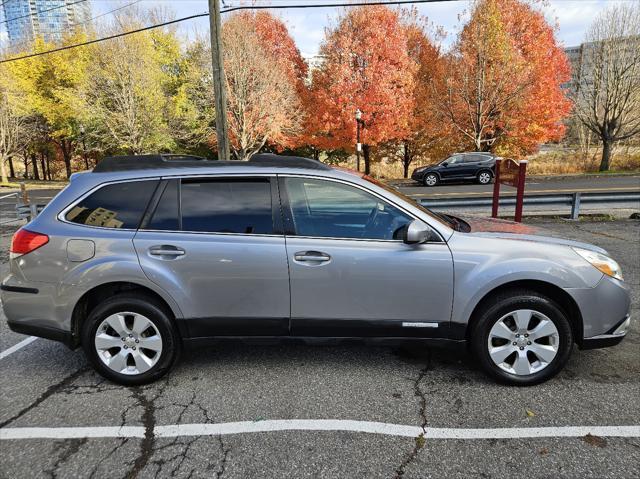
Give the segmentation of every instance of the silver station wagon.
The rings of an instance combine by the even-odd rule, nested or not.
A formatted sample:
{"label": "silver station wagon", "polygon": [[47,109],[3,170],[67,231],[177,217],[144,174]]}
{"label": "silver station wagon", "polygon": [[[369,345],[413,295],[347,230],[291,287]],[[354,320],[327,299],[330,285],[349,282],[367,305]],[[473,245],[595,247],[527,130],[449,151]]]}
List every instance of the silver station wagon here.
{"label": "silver station wagon", "polygon": [[630,324],[630,296],[617,263],[596,246],[541,235],[532,228],[503,221],[471,221],[432,212],[373,179],[304,158],[258,155],[248,162],[224,162],[169,155],[106,158],[93,171],[74,175],[69,185],[53,199],[41,214],[14,235],[10,255],[10,274],[1,282],[2,304],[12,331],[62,341],[71,348],[82,347],[93,366],[105,377],[125,385],[143,384],[163,376],[176,362],[183,347],[229,340],[370,341],[380,345],[413,342],[426,347],[438,343],[467,344],[482,369],[499,381],[527,386],[552,378],[565,364],[573,347],[590,348],[615,345],[623,339]]}

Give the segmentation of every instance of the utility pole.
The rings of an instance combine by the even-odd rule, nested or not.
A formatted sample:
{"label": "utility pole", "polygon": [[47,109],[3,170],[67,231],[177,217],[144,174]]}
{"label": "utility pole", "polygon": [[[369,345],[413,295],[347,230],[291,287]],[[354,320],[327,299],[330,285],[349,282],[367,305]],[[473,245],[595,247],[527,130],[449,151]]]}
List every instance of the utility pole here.
{"label": "utility pole", "polygon": [[216,116],[216,131],[218,150],[218,158],[221,160],[230,160],[230,155],[226,110],[227,102],[226,87],[223,63],[221,33],[221,18],[219,0],[208,0],[209,6],[209,11],[213,77],[215,102]]}

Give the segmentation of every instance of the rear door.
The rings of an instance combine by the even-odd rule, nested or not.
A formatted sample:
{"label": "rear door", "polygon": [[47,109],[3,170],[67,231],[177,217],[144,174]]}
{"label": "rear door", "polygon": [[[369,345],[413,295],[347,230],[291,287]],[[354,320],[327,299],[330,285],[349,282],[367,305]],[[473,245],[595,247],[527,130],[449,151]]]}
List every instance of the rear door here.
{"label": "rear door", "polygon": [[376,195],[352,184],[328,179],[289,176],[280,178],[280,191],[282,195],[291,283],[291,334],[297,336],[373,337],[446,337],[452,305],[453,267],[451,252],[444,241],[418,245],[407,245],[399,238],[402,228],[412,220],[412,216]]}
{"label": "rear door", "polygon": [[279,336],[289,334],[290,303],[287,259],[275,179],[267,177],[222,177],[207,178],[198,177],[164,180],[152,213],[148,214],[134,239],[135,248],[145,274],[174,297],[186,317],[190,337],[233,336]]}

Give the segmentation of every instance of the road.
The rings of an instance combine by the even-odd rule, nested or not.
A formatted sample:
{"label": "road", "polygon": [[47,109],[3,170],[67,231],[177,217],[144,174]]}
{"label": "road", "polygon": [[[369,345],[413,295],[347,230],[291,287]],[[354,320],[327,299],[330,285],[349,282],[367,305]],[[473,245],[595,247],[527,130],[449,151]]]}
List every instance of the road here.
{"label": "road", "polygon": [[[640,176],[586,176],[577,178],[567,177],[538,179],[532,176],[526,183],[526,194],[547,193],[569,193],[577,191],[584,192],[596,192],[640,190]],[[445,184],[429,188],[406,180],[399,187],[400,191],[415,198],[442,197],[451,196],[491,196],[493,189],[493,185],[464,184]],[[28,192],[31,200],[45,205],[60,189],[33,189]],[[14,212],[15,198],[0,200],[0,211],[4,216]],[[515,194],[515,188],[503,186],[502,191],[504,195]],[[16,190],[1,189],[0,196]]]}
{"label": "road", "polygon": [[[586,176],[577,178],[567,177],[537,179],[533,176],[526,181],[525,194],[565,193],[580,192],[598,192],[640,190],[640,176]],[[486,185],[470,184],[444,184],[434,187],[426,187],[409,181],[406,186],[398,187],[402,192],[413,197],[420,198],[450,196],[490,196],[493,191],[493,184]],[[515,195],[515,188],[507,186],[501,186],[501,193]]]}
{"label": "road", "polygon": [[[0,438],[11,434],[15,438],[1,440],[0,477],[84,477],[351,478],[506,477],[522,475],[533,478],[554,477],[630,478],[639,476],[640,452],[640,337],[637,320],[640,304],[640,260],[637,245],[640,222],[629,220],[605,223],[577,223],[536,221],[537,225],[574,239],[594,243],[606,248],[620,262],[632,292],[634,322],[628,338],[615,348],[587,351],[575,350],[564,372],[550,382],[531,388],[505,387],[486,379],[466,353],[449,350],[412,350],[358,346],[267,346],[229,345],[186,352],[179,366],[165,379],[146,387],[126,388],[104,381],[88,367],[82,353],[40,338],[11,352],[26,337],[9,332],[0,313]],[[636,427],[632,437],[605,437],[593,427]],[[525,438],[534,428],[550,427],[548,438]],[[11,231],[5,227],[0,248],[6,252]],[[480,438],[454,439],[460,431]],[[415,440],[423,424],[427,438]],[[7,263],[0,264],[0,275],[6,273]],[[301,423],[287,423],[282,420],[306,420]],[[261,429],[276,429],[269,432],[250,432]],[[245,422],[234,426],[222,425],[231,422]],[[559,437],[571,433],[578,437]]]}

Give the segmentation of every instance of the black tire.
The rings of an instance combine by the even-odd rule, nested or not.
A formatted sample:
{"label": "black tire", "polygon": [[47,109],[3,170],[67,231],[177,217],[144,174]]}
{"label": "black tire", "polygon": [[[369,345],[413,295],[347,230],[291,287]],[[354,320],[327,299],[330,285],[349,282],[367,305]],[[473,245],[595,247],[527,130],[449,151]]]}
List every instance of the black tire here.
{"label": "black tire", "polygon": [[[86,356],[96,371],[104,377],[116,383],[127,386],[143,385],[155,381],[167,373],[179,359],[182,343],[179,335],[171,318],[171,312],[163,305],[153,298],[144,294],[122,293],[104,301],[94,308],[82,325],[81,338],[84,351]],[[108,317],[119,312],[130,312],[142,315],[151,322],[161,336],[162,344],[162,350],[157,361],[149,370],[139,374],[123,374],[110,369],[99,356],[95,344],[95,337],[98,327]]]}
{"label": "black tire", "polygon": [[[493,178],[493,174],[488,170],[482,170],[477,174],[476,179],[476,181],[480,184],[490,184]],[[488,180],[484,179],[486,178],[485,174],[489,174],[489,178]]]}
{"label": "black tire", "polygon": [[438,175],[434,173],[429,173],[425,174],[422,180],[423,185],[428,187],[435,186],[440,182],[440,179]]}
{"label": "black tire", "polygon": [[[552,300],[534,291],[526,290],[512,290],[493,298],[486,303],[474,318],[470,329],[469,340],[471,351],[484,371],[490,376],[502,383],[519,386],[529,386],[541,383],[548,380],[557,374],[565,365],[571,353],[573,342],[573,335],[571,326],[565,312]],[[513,311],[527,309],[541,313],[551,320],[558,330],[558,348],[555,358],[541,370],[527,375],[517,375],[501,369],[490,357],[488,344],[490,331],[499,319]]]}

